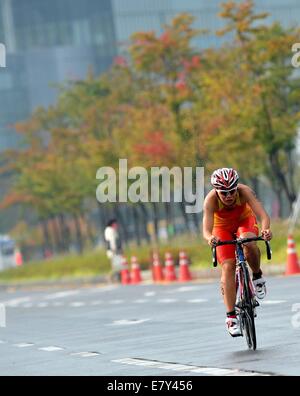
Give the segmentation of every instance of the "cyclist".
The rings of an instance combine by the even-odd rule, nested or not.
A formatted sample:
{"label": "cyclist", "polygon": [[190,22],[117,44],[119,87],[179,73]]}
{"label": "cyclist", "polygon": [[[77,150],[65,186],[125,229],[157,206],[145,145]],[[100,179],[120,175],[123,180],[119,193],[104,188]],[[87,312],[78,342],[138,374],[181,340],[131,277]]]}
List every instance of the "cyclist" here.
{"label": "cyclist", "polygon": [[[270,219],[263,206],[249,186],[239,183],[239,176],[236,170],[229,168],[221,168],[214,171],[211,177],[211,183],[214,188],[207,195],[204,202],[203,225],[203,236],[207,241],[209,245],[214,246],[219,240],[230,240],[235,238],[235,235],[242,238],[258,236],[259,232],[256,216],[260,218],[261,222],[261,235],[266,240],[272,239],[272,233],[270,229]],[[217,258],[222,267],[221,284],[221,290],[227,312],[226,323],[227,330],[233,337],[242,335],[236,314],[235,307],[236,294],[235,275],[236,266],[234,245],[217,246]],[[256,290],[256,294],[259,299],[263,299],[266,294],[266,282],[263,276],[260,266],[260,251],[255,242],[250,242],[244,246],[245,256],[252,271],[253,281]]]}

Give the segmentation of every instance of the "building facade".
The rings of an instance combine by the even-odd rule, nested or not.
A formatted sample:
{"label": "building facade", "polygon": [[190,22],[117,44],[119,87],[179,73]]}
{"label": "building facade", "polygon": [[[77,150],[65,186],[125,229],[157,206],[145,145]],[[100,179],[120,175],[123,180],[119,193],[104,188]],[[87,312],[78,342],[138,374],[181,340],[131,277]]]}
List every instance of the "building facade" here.
{"label": "building facade", "polygon": [[[226,0],[125,0],[112,0],[112,4],[115,23],[116,35],[119,44],[126,44],[133,33],[137,31],[141,31],[154,30],[161,33],[163,24],[167,23],[177,14],[183,12],[187,12],[195,16],[195,27],[208,30],[208,34],[196,39],[196,45],[201,48],[205,48],[219,46],[225,38],[222,39],[216,36],[215,32],[224,26],[224,21],[218,15],[221,9],[221,5]],[[270,15],[265,19],[270,23],[278,20],[285,26],[299,25],[300,19],[300,0],[254,0],[255,6],[257,12],[268,12]],[[242,2],[242,0],[234,0],[237,2]]]}
{"label": "building facade", "polygon": [[0,43],[4,43],[6,47],[6,68],[0,68],[0,150],[17,145],[18,139],[11,126],[17,121],[26,119],[37,106],[47,106],[53,102],[57,96],[57,85],[67,80],[83,78],[91,65],[96,74],[103,72],[110,66],[117,53],[114,23],[111,4],[111,0],[51,0],[0,0]]}

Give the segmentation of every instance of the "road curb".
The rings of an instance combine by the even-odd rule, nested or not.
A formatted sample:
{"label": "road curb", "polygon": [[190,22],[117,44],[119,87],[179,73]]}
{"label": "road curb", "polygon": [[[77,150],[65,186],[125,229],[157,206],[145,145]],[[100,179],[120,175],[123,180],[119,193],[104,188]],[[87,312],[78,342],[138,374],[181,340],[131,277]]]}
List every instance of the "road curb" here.
{"label": "road curb", "polygon": [[30,289],[43,288],[41,289],[49,288],[68,287],[72,288],[77,287],[82,287],[92,285],[101,285],[110,284],[110,280],[108,274],[103,276],[98,276],[87,278],[66,278],[58,280],[46,280],[28,281],[12,283],[8,282],[9,283],[4,283],[0,282],[0,290],[17,289]]}

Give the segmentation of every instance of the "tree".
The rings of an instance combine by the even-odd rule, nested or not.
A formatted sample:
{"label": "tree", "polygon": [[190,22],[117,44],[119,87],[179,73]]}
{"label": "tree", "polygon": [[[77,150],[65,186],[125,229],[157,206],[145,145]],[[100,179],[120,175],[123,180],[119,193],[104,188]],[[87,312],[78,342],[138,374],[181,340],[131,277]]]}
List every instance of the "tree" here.
{"label": "tree", "polygon": [[296,42],[299,36],[300,30],[293,28],[283,28],[279,23],[275,23],[270,26],[259,25],[255,22],[266,17],[266,14],[254,14],[253,1],[248,0],[240,4],[233,2],[224,3],[221,16],[228,20],[228,24],[221,34],[233,31],[235,35],[236,45],[239,51],[239,56],[238,60],[249,74],[252,79],[252,84],[256,89],[258,96],[257,110],[251,116],[250,122],[255,129],[255,139],[262,147],[266,153],[268,160],[265,172],[271,180],[278,194],[281,189],[285,193],[291,208],[296,196],[293,169],[295,165],[292,160],[299,119],[299,93],[300,79],[295,77],[290,60],[290,44]]}

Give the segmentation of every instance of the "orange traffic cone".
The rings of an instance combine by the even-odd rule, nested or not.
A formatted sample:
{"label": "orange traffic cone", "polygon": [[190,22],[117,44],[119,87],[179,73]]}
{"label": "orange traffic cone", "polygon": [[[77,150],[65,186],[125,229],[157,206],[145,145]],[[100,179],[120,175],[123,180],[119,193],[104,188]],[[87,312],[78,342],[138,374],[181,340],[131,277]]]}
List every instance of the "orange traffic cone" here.
{"label": "orange traffic cone", "polygon": [[128,267],[128,263],[126,258],[124,255],[122,258],[121,281],[121,283],[124,285],[130,284],[131,282],[130,275]]}
{"label": "orange traffic cone", "polygon": [[179,254],[179,267],[180,265],[179,272],[179,280],[180,282],[184,282],[192,280],[192,278],[191,274],[189,270],[189,264],[187,254],[183,251],[182,250]]}
{"label": "orange traffic cone", "polygon": [[142,280],[140,268],[137,258],[134,255],[131,259],[131,283],[133,284],[137,284],[141,282]]}
{"label": "orange traffic cone", "polygon": [[23,258],[21,253],[19,249],[18,248],[15,252],[15,260],[16,266],[22,266],[23,262]]}
{"label": "orange traffic cone", "polygon": [[159,282],[164,280],[164,277],[163,268],[160,262],[159,254],[157,253],[153,253],[153,257],[152,272],[152,277],[154,282]]}
{"label": "orange traffic cone", "polygon": [[165,255],[165,280],[168,281],[174,281],[177,279],[175,270],[174,263],[171,253],[168,253],[168,251]]}
{"label": "orange traffic cone", "polygon": [[288,237],[287,257],[287,263],[285,275],[291,275],[295,274],[300,273],[300,269],[297,254],[295,247],[295,243],[293,238],[290,234]]}

